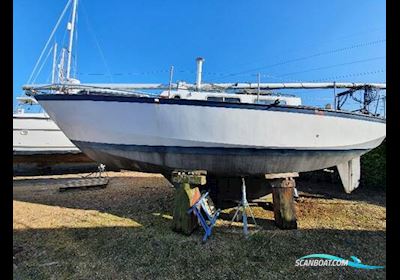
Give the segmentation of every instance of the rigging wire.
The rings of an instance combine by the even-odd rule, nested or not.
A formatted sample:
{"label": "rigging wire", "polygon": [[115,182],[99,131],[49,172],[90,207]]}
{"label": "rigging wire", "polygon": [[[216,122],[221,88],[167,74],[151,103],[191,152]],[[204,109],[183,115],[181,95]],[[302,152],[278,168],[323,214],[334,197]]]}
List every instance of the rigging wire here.
{"label": "rigging wire", "polygon": [[[316,44],[320,45],[324,45],[333,42],[344,41],[343,39],[353,38],[368,33],[369,36],[370,34],[375,32],[379,30],[385,29],[385,26],[377,26],[379,27],[372,28],[358,32],[351,33],[343,36],[335,37],[331,37],[327,38],[321,42],[312,41],[308,41],[307,40],[308,44],[303,44],[302,47],[306,49],[310,47],[314,47]],[[301,50],[297,49],[289,48],[286,49],[280,49],[281,54],[282,53],[289,54],[295,54],[300,52]],[[250,62],[236,64],[236,66],[241,67],[259,63],[257,62],[266,58],[264,57],[261,58],[258,58]]]}
{"label": "rigging wire", "polygon": [[316,68],[308,69],[303,71],[299,71],[287,73],[279,75],[277,76],[280,77],[289,76],[291,75],[304,73],[321,70],[328,69],[341,66],[350,65],[354,64],[367,62],[369,61],[378,60],[386,58],[386,56],[378,56],[380,57],[375,57],[366,59],[353,61],[337,64],[326,66]]}
{"label": "rigging wire", "polygon": [[66,5],[59,18],[55,26],[52,31],[50,36],[43,49],[35,65],[29,78],[27,84],[31,83],[31,80],[42,58],[53,36],[66,12],[71,2],[71,0],[69,0]]}
{"label": "rigging wire", "polygon": [[53,45],[49,50],[39,69],[36,74],[33,80],[32,79],[32,83],[36,83],[35,82],[40,73],[47,61],[49,56],[52,51],[54,47]]}
{"label": "rigging wire", "polygon": [[88,28],[89,31],[95,40],[96,46],[100,54],[102,61],[104,64],[104,65],[112,83],[114,82],[112,75],[107,63],[103,52],[96,36],[89,22],[89,17],[85,7],[83,3],[83,1],[81,1],[81,6],[82,4],[83,11]]}
{"label": "rigging wire", "polygon": [[[324,78],[310,80],[307,82],[316,82],[321,81],[334,80],[340,78],[345,78],[349,77],[369,75],[378,73],[385,72],[384,68],[379,70],[376,70],[364,72],[356,73],[352,73]],[[118,73],[114,73],[110,75],[120,76],[125,75],[139,75],[137,76],[144,75],[152,75],[162,73],[167,73],[169,70],[157,70],[153,71],[140,72]],[[265,78],[281,80],[281,75],[275,75],[264,73],[260,73],[261,77]],[[104,73],[90,73],[78,72],[79,75],[97,76],[108,75]],[[287,79],[285,80],[296,82],[304,82],[304,79],[300,80],[296,79]],[[194,71],[180,70],[175,72],[188,73],[194,73]],[[243,76],[253,77],[258,76],[255,74],[244,74]],[[209,75],[214,74],[219,74],[217,73],[209,73]],[[207,73],[206,71],[202,73]],[[210,82],[213,83],[215,82]]]}
{"label": "rigging wire", "polygon": [[357,77],[369,75],[386,72],[386,70],[384,69],[379,69],[381,70],[368,71],[356,73],[352,73],[343,75],[340,75],[332,77],[317,79],[312,80],[309,82],[316,82],[331,81],[344,78],[353,77]]}
{"label": "rigging wire", "polygon": [[[153,70],[155,71],[137,72],[119,73],[111,73],[111,75],[116,76],[120,76],[127,75],[131,76],[138,75],[152,75],[162,73],[167,73],[170,71],[166,70]],[[97,76],[108,75],[110,74],[102,73],[88,73],[78,72],[78,74],[82,75]]]}
{"label": "rigging wire", "polygon": [[346,51],[358,48],[363,47],[374,45],[386,42],[386,39],[381,39],[379,40],[378,40],[366,42],[356,44],[346,47],[338,48],[312,54],[312,55],[305,56],[287,60],[264,66],[246,70],[234,73],[231,73],[225,76],[221,77],[222,78],[236,76],[241,74],[253,72],[268,68],[270,68],[295,62],[296,62],[313,58],[320,56],[332,54]]}

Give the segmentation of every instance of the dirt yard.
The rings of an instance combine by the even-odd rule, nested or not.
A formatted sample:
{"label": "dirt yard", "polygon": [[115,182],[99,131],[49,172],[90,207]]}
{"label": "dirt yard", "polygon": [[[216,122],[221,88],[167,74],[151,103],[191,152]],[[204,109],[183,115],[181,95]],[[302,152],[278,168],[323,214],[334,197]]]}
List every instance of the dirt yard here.
{"label": "dirt yard", "polygon": [[225,210],[207,244],[200,243],[203,233],[201,227],[190,236],[181,235],[170,230],[172,216],[173,188],[161,175],[127,172],[117,173],[109,172],[110,182],[106,189],[76,190],[59,193],[58,188],[70,178],[76,178],[84,174],[41,177],[15,177],[13,187],[14,279],[385,279],[386,269],[365,270],[348,267],[295,267],[295,260],[305,255],[320,253],[335,255],[347,259],[356,255],[364,264],[386,266],[386,204],[384,191],[359,188],[350,195],[345,194],[340,185],[321,184],[302,182],[297,183],[300,199],[296,202],[299,230],[281,231],[274,224],[272,211],[259,207],[252,208],[259,226],[250,228],[251,236],[247,239],[243,239],[241,223],[229,224],[234,208]]}

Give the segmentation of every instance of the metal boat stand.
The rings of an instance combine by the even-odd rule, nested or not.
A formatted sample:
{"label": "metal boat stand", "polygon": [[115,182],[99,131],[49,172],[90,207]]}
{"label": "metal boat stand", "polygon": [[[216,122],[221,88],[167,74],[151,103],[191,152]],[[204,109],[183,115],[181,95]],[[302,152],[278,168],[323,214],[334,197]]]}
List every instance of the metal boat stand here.
{"label": "metal boat stand", "polygon": [[209,196],[208,192],[204,193],[198,201],[188,209],[187,213],[189,214],[194,213],[198,219],[199,222],[203,228],[205,232],[202,242],[206,242],[207,238],[211,236],[212,230],[216,223],[216,221],[222,209],[216,209],[212,201]]}
{"label": "metal boat stand", "polygon": [[[97,172],[93,172],[85,176],[84,176],[80,179],[76,179],[70,180],[66,183],[59,187],[59,192],[64,192],[70,190],[90,189],[97,188],[105,188],[109,182],[109,180],[105,167],[107,167],[103,164],[99,164]],[[94,178],[90,176],[94,174]],[[101,175],[104,173],[106,176]]]}
{"label": "metal boat stand", "polygon": [[248,223],[247,219],[246,208],[248,208],[251,216],[255,225],[257,225],[251,207],[250,207],[246,197],[246,187],[245,180],[242,176],[242,198],[240,202],[237,207],[237,209],[232,219],[231,223],[233,223],[236,218],[237,220],[239,215],[239,211],[241,211],[243,224],[243,232],[246,238],[248,235]]}

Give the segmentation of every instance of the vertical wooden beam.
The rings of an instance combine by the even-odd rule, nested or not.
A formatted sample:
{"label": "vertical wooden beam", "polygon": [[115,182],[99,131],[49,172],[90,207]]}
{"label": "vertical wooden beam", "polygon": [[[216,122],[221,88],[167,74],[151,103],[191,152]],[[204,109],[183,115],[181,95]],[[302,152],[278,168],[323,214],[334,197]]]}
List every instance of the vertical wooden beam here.
{"label": "vertical wooden beam", "polygon": [[188,214],[187,211],[200,197],[200,192],[198,187],[193,187],[187,183],[183,183],[178,186],[175,191],[175,196],[173,214],[173,219],[172,228],[174,231],[183,233],[189,235],[197,228],[198,222],[196,216]]}
{"label": "vertical wooden beam", "polygon": [[275,222],[278,227],[282,229],[297,229],[297,220],[295,207],[294,200],[294,196],[295,180],[292,178],[277,178],[270,181],[272,187],[273,197],[273,205]]}
{"label": "vertical wooden beam", "polygon": [[189,235],[198,227],[198,223],[197,218],[194,214],[188,214],[187,212],[190,207],[195,204],[200,197],[201,196],[200,191],[198,186],[206,184],[206,176],[198,173],[197,174],[193,173],[174,172],[172,175],[172,180],[176,189],[175,194],[173,214],[173,219],[172,228],[174,231]]}

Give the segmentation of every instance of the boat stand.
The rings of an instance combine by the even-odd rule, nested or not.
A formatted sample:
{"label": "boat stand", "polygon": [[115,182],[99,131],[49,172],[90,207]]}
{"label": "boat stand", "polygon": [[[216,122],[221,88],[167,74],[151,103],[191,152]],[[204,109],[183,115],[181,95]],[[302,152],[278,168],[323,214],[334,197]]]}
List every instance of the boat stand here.
{"label": "boat stand", "polygon": [[251,207],[250,207],[246,197],[246,187],[245,180],[246,179],[242,178],[242,198],[240,202],[237,207],[237,209],[235,213],[231,222],[233,223],[236,218],[238,220],[239,215],[238,215],[240,210],[241,211],[243,224],[243,232],[246,238],[248,235],[248,224],[247,219],[246,208],[248,208],[251,216],[255,225],[257,225]]}
{"label": "boat stand", "polygon": [[174,193],[173,219],[172,224],[172,229],[176,232],[182,233],[186,235],[190,235],[198,226],[198,220],[195,214],[188,214],[187,210],[191,207],[201,198],[200,187],[206,184],[206,172],[197,170],[198,171],[173,171],[171,175],[171,179],[174,185],[175,190]]}
{"label": "boat stand", "polygon": [[[104,164],[100,164],[98,167],[98,171],[97,172],[93,172],[85,176],[84,176],[80,179],[69,180],[68,182],[59,187],[59,191],[62,192],[73,190],[91,189],[96,188],[105,188],[109,182],[109,179],[106,173],[105,166]],[[102,175],[102,173],[106,174],[106,177]],[[90,177],[90,176],[94,174],[94,177]]]}
{"label": "boat stand", "polygon": [[205,232],[203,239],[202,240],[204,244],[209,236],[211,236],[212,230],[216,223],[216,221],[221,211],[220,209],[216,209],[210,197],[208,192],[204,193],[198,201],[192,206],[188,209],[187,213],[189,214],[194,213],[198,219]]}
{"label": "boat stand", "polygon": [[269,182],[271,184],[273,197],[273,208],[274,212],[275,224],[281,229],[297,229],[297,222],[295,202],[295,197],[297,193],[296,186],[294,178],[299,176],[298,173],[278,173],[276,174],[265,174],[265,177]]}

